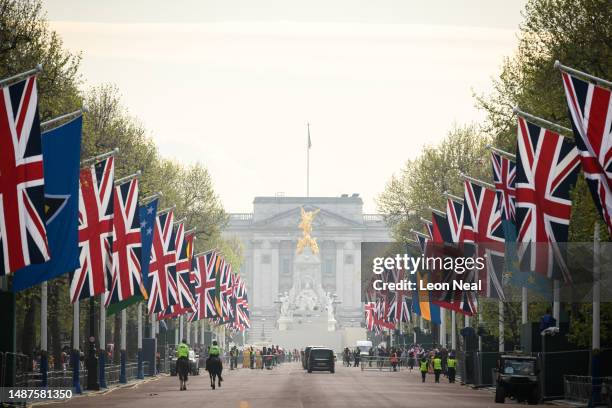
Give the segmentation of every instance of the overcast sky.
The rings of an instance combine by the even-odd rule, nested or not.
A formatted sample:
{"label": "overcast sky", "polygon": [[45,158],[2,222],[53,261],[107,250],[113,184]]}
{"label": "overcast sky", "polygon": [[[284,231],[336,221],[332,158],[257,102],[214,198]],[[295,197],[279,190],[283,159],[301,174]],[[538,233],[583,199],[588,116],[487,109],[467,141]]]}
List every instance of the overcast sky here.
{"label": "overcast sky", "polygon": [[46,0],[45,5],[52,28],[58,31],[69,49],[83,53],[82,72],[88,86],[111,82],[120,88],[125,106],[147,127],[163,155],[186,163],[199,161],[207,166],[226,209],[231,212],[251,212],[253,197],[281,192],[293,196],[305,195],[306,151],[306,123],[311,122],[311,196],[337,196],[343,193],[361,193],[368,213],[375,211],[374,198],[406,160],[417,155],[424,144],[437,143],[454,124],[482,120],[484,114],[476,109],[472,93],[489,92],[492,78],[499,73],[503,57],[514,53],[524,0],[370,0],[176,0],[105,0],[103,7],[99,1],[71,0]]}

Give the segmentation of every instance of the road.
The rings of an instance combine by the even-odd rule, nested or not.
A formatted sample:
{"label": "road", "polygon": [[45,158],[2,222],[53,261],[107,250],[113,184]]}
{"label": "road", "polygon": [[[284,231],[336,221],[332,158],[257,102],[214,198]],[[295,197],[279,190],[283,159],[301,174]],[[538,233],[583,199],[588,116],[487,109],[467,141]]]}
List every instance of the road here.
{"label": "road", "polygon": [[[112,390],[104,394],[78,397],[58,405],[65,407],[136,408],[140,407],[189,408],[203,407],[228,408],[332,408],[348,407],[352,408],[393,407],[433,407],[455,408],[494,407],[493,394],[485,390],[477,390],[457,384],[449,384],[443,381],[439,384],[435,384],[431,375],[423,385],[419,373],[406,370],[399,372],[362,371],[357,368],[348,368],[337,365],[335,374],[321,373],[307,374],[297,363],[287,363],[273,370],[259,370],[241,369],[232,371],[226,370],[222,388],[212,391],[207,374],[189,378],[188,391],[178,391],[178,378],[165,376],[132,386]],[[520,406],[506,403],[505,407],[515,407]]]}

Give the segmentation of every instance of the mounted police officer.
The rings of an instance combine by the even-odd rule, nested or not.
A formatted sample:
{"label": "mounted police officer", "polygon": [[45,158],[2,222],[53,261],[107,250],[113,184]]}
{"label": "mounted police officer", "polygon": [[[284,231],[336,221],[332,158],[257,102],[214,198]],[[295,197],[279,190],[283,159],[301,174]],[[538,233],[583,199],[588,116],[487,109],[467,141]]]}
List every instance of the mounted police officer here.
{"label": "mounted police officer", "polygon": [[176,350],[176,355],[177,359],[176,364],[176,368],[180,383],[180,390],[186,390],[186,383],[188,379],[189,367],[189,352],[190,350],[185,339],[182,339]]}

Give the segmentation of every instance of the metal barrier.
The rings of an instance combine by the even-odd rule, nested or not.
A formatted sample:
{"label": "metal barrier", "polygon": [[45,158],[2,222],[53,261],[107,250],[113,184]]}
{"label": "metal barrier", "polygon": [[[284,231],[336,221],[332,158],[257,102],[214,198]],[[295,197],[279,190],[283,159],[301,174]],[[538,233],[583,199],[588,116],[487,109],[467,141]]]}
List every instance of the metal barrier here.
{"label": "metal barrier", "polygon": [[[120,379],[121,365],[119,364],[115,365],[107,365],[105,371],[106,381],[107,385],[118,384]],[[126,379],[128,382],[137,378],[138,370],[138,362],[132,362],[130,363],[126,363]],[[148,362],[143,362],[143,366],[145,371],[148,369]]]}
{"label": "metal barrier", "polygon": [[[360,366],[361,370],[378,370],[380,371],[385,370],[392,371],[394,370],[390,357],[370,356],[362,356],[360,359]],[[398,363],[394,366],[396,371],[402,370],[398,358]]]}
{"label": "metal barrier", "polygon": [[566,375],[563,377],[564,389],[564,399],[570,401],[582,403],[589,403],[594,393],[600,395],[603,384],[607,384],[608,390],[612,385],[612,377],[598,377],[584,376]]}
{"label": "metal barrier", "polygon": [[2,387],[22,387],[26,386],[27,374],[32,371],[32,367],[29,364],[31,360],[28,356],[20,353],[4,352],[6,353],[2,353],[2,361],[0,378]]}

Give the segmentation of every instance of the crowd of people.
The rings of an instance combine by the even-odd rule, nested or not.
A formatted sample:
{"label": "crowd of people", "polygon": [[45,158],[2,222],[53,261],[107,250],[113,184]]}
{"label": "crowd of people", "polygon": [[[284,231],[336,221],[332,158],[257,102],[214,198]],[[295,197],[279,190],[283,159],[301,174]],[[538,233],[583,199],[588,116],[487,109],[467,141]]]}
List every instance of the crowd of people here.
{"label": "crowd of people", "polygon": [[346,347],[343,352],[343,365],[350,367],[359,367],[361,360],[370,367],[374,364],[380,364],[388,359],[390,365],[393,371],[397,371],[399,367],[405,367],[411,370],[417,367],[421,373],[423,382],[426,381],[427,374],[433,374],[435,382],[439,383],[442,375],[448,378],[449,383],[454,383],[456,374],[457,364],[455,352],[442,347],[434,347],[430,349],[426,349],[418,344],[413,344],[409,346],[387,347],[381,345],[369,349],[366,357],[357,347],[353,350]]}

